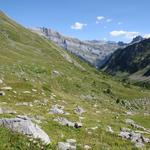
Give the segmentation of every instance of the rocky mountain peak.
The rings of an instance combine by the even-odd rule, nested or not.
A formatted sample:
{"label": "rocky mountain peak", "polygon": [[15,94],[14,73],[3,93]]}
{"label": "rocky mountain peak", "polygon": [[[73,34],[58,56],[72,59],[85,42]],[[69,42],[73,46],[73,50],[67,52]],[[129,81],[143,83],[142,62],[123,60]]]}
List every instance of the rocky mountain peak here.
{"label": "rocky mountain peak", "polygon": [[145,39],[143,37],[139,35],[140,36],[136,36],[135,39],[134,37],[131,43],[133,43],[131,44],[139,42]]}

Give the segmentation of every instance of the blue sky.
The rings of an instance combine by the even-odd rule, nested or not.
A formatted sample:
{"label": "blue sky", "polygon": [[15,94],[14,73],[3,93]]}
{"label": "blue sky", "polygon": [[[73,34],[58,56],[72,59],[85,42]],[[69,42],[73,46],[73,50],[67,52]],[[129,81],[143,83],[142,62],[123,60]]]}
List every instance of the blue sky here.
{"label": "blue sky", "polygon": [[27,27],[40,27],[44,26],[56,30],[65,35],[75,37],[80,39],[93,40],[95,39],[100,40],[123,41],[130,41],[132,37],[137,35],[150,36],[150,0],[0,0],[0,9],[6,13],[9,16],[21,24]]}

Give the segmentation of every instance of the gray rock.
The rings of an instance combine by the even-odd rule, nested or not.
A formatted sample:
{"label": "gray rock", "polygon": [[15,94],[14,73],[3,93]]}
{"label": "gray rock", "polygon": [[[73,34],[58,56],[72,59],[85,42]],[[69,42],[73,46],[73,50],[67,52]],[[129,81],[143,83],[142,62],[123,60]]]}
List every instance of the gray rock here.
{"label": "gray rock", "polygon": [[71,127],[74,127],[75,124],[73,124],[75,123],[68,120],[66,118],[60,117],[58,117],[53,120],[59,123],[59,124],[64,125]]}
{"label": "gray rock", "polygon": [[91,149],[92,148],[88,145],[84,145],[84,149],[87,150]]}
{"label": "gray rock", "polygon": [[28,117],[24,116],[18,116],[17,118],[13,118],[9,119],[10,118],[4,118],[0,119],[0,125],[5,127],[15,132],[16,132],[26,135],[31,138],[38,139],[39,139],[45,144],[49,144],[50,142],[50,140],[47,134],[41,129],[40,128],[39,126],[33,123],[32,122]]}
{"label": "gray rock", "polygon": [[59,71],[55,70],[54,69],[51,73],[52,77],[57,77],[61,75],[61,73]]}
{"label": "gray rock", "polygon": [[131,124],[129,125],[134,124],[134,121],[130,119],[127,119],[125,120],[126,124]]}
{"label": "gray rock", "polygon": [[23,91],[24,94],[31,94],[31,92],[29,91]]}
{"label": "gray rock", "polygon": [[16,114],[16,111],[7,109],[5,108],[1,108],[0,106],[0,114]]}
{"label": "gray rock", "polygon": [[33,106],[32,102],[19,102],[14,105],[19,106],[28,106],[32,107]]}
{"label": "gray rock", "polygon": [[5,92],[4,91],[0,91],[0,96],[5,96]]}
{"label": "gray rock", "polygon": [[83,115],[81,114],[85,112],[85,111],[82,107],[78,106],[74,109],[74,112],[79,115]]}
{"label": "gray rock", "polygon": [[134,142],[135,147],[140,148],[144,146],[144,143],[146,143],[150,142],[150,139],[146,138],[139,133],[136,133],[132,131],[128,131],[122,130],[119,135],[121,137],[125,139],[127,139],[131,141],[133,144]]}
{"label": "gray rock", "polygon": [[64,114],[64,110],[63,112],[64,107],[56,104],[57,105],[53,105],[52,108],[51,108],[49,113],[52,114]]}
{"label": "gray rock", "polygon": [[67,118],[60,117],[58,117],[53,120],[57,122],[60,124],[65,126],[65,125],[70,127],[77,128],[81,128],[82,127],[82,123],[76,122],[72,122],[66,119]]}
{"label": "gray rock", "polygon": [[67,139],[66,142],[58,142],[58,150],[76,150],[76,140],[72,139]]}
{"label": "gray rock", "polygon": [[4,81],[0,79],[0,84],[4,83],[2,82]]}
{"label": "gray rock", "polygon": [[8,91],[12,90],[12,87],[3,87],[0,89]]}
{"label": "gray rock", "polygon": [[106,131],[110,133],[114,133],[114,131],[113,131],[111,126],[107,126]]}

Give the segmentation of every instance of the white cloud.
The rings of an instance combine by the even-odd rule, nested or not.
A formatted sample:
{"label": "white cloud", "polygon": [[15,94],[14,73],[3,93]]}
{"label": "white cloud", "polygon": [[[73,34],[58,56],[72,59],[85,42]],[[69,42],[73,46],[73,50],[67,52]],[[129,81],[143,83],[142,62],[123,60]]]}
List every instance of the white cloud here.
{"label": "white cloud", "polygon": [[139,32],[132,32],[120,30],[121,31],[111,31],[110,34],[111,36],[116,37],[123,37],[131,39],[139,35]]}
{"label": "white cloud", "polygon": [[144,38],[150,38],[150,34],[146,34],[145,33]]}
{"label": "white cloud", "polygon": [[96,17],[97,21],[96,19],[96,24],[98,24],[103,20],[106,18],[103,16],[98,16]]}
{"label": "white cloud", "polygon": [[80,30],[85,26],[87,26],[87,24],[76,22],[75,24],[71,26],[71,29]]}
{"label": "white cloud", "polygon": [[116,23],[119,25],[120,25],[124,24],[121,22]]}
{"label": "white cloud", "polygon": [[107,19],[106,22],[108,22],[108,23],[113,21],[111,20],[113,19]]}
{"label": "white cloud", "polygon": [[100,20],[98,21],[105,19],[105,17],[103,16],[97,16],[97,20]]}

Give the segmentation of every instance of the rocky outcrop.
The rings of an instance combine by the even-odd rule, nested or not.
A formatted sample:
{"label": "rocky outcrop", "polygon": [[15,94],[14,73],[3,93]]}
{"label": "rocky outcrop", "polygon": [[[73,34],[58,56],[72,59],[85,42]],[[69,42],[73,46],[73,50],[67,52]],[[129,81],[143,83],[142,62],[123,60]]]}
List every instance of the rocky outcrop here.
{"label": "rocky outcrop", "polygon": [[134,131],[126,131],[125,129],[121,129],[120,134],[119,132],[119,136],[123,138],[124,139],[132,140],[131,141],[133,144],[134,142],[135,147],[139,148],[144,147],[145,143],[149,143],[150,141],[150,139],[146,138],[139,133],[135,133]]}
{"label": "rocky outcrop", "polygon": [[48,144],[50,143],[50,140],[47,134],[41,129],[40,128],[39,126],[33,123],[32,122],[28,117],[24,116],[19,116],[16,118],[4,118],[0,119],[0,125],[13,131],[16,132],[26,135],[31,138],[38,139],[40,139],[43,143]]}
{"label": "rocky outcrop", "polygon": [[113,42],[105,41],[99,41],[95,40],[91,41],[83,41],[73,38],[64,36],[61,34],[55,31],[42,27],[44,28],[38,28],[30,29],[30,30],[39,34],[40,35],[44,36],[49,39],[55,43],[60,47],[74,54],[80,58],[88,62],[96,67],[98,67],[105,63],[106,61],[113,52],[117,49],[125,46],[125,43],[121,44]]}

